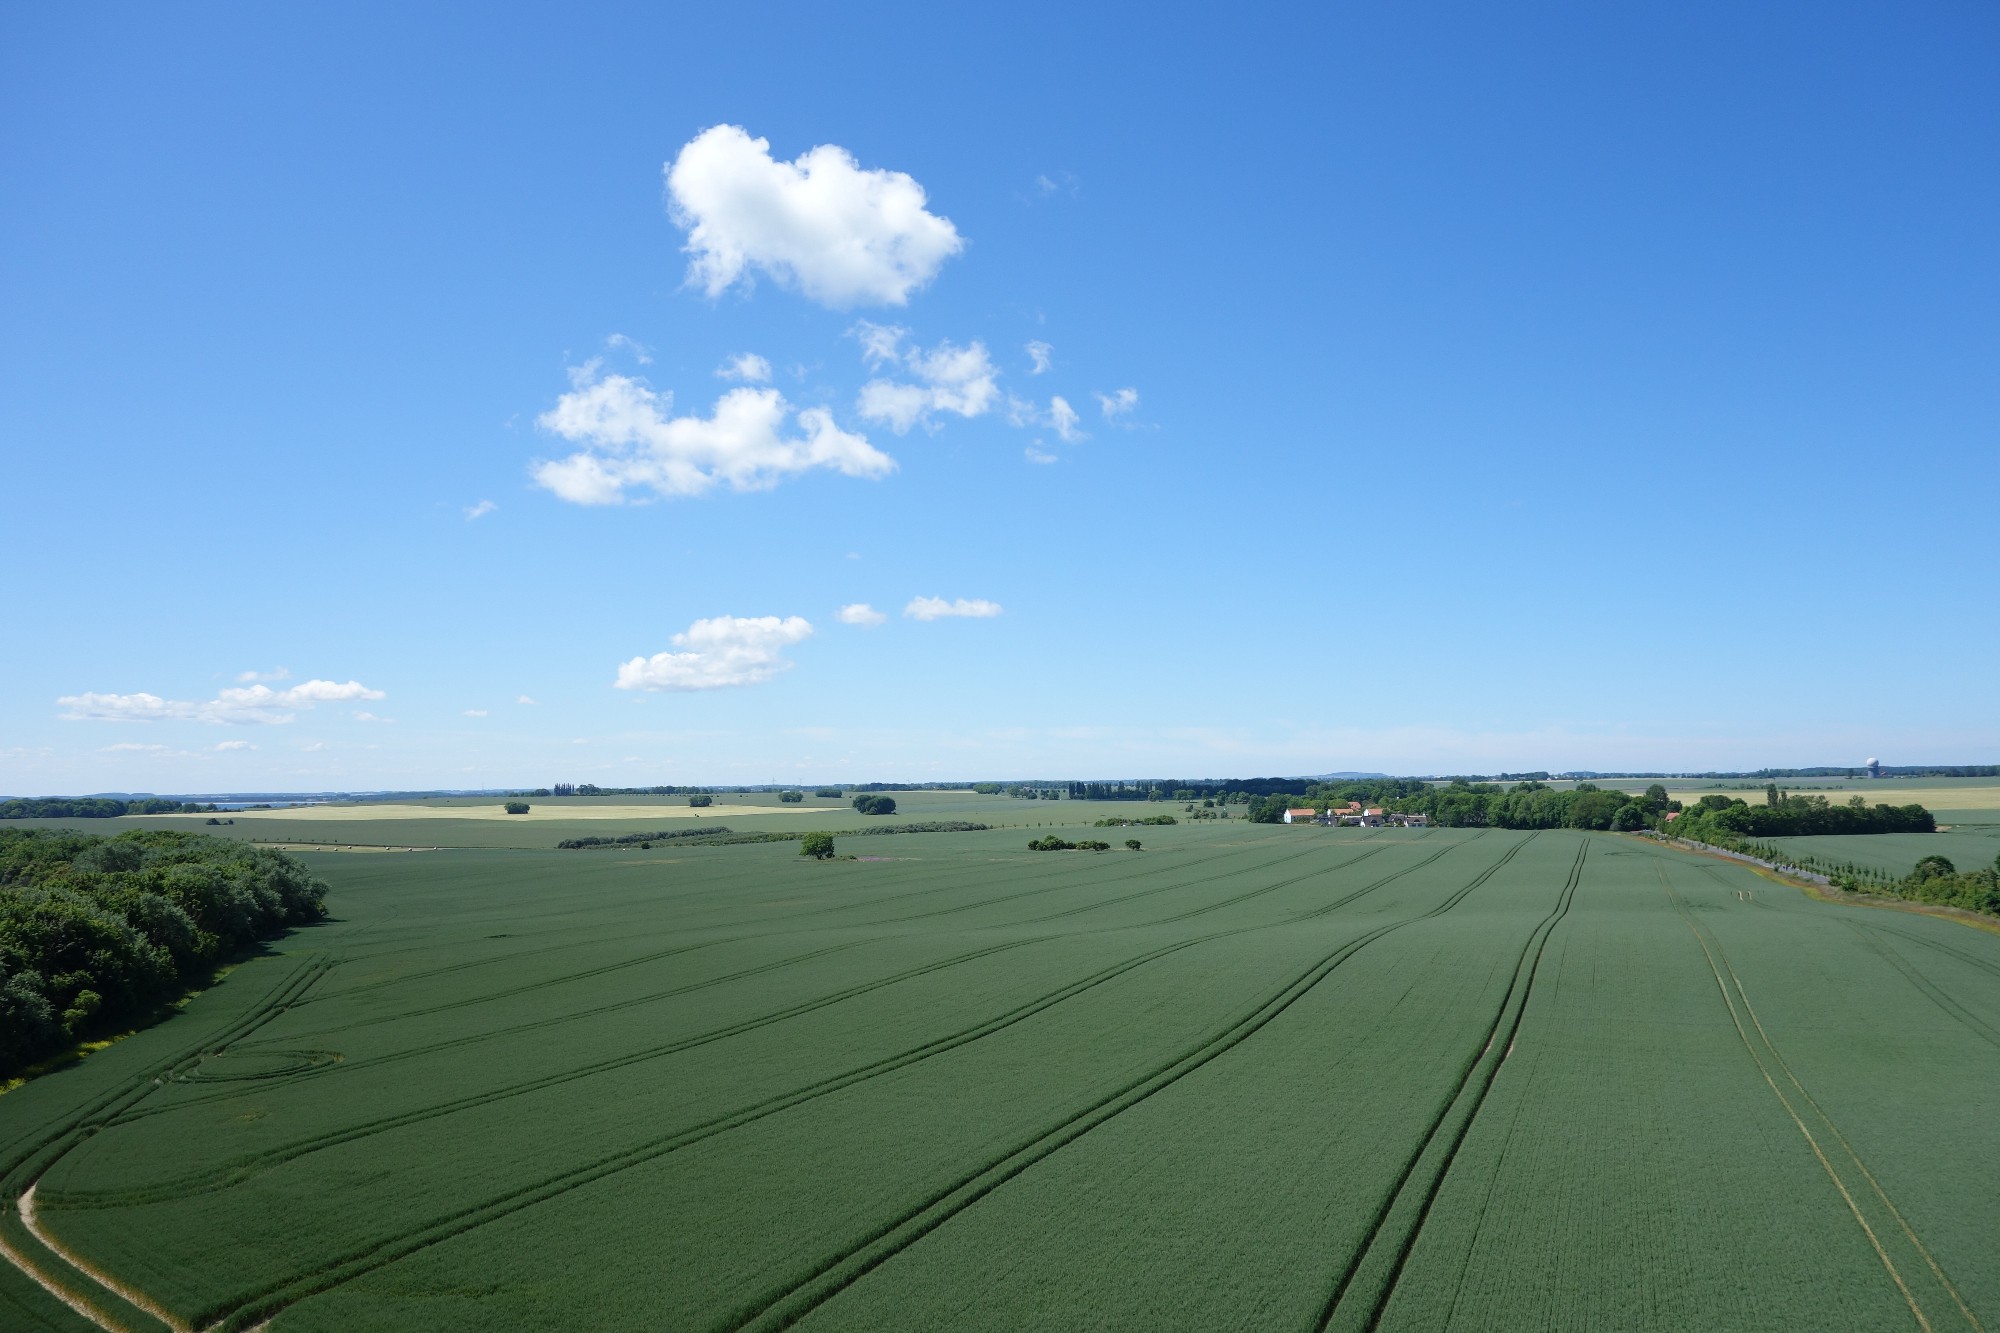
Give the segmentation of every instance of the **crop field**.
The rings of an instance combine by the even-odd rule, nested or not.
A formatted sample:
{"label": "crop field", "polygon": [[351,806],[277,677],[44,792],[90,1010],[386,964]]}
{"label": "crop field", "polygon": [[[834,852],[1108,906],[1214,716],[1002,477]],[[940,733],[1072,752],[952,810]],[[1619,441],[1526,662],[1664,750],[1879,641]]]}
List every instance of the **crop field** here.
{"label": "crop field", "polygon": [[1908,874],[1920,858],[1937,854],[1950,859],[1961,872],[1992,867],[2000,853],[2000,822],[1985,824],[1953,824],[1934,834],[1900,834],[1811,836],[1768,839],[1773,845],[1789,851],[1810,854],[1829,864],[1847,863],[1900,876]]}
{"label": "crop field", "polygon": [[[845,840],[859,860],[808,862],[789,844],[578,852],[487,847],[306,858],[331,884],[332,921],[279,940],[163,1023],[0,1097],[0,1328],[32,1330],[578,1330],[1240,1329],[2000,1330],[2000,938],[1928,914],[1825,904],[1740,866],[1603,833],[1261,827],[1238,820],[1133,830],[1143,851],[1029,853],[1021,829]],[[1028,820],[1057,812],[967,798],[950,817]]]}
{"label": "crop field", "polygon": [[531,808],[526,816],[506,816],[502,799],[439,798],[404,802],[362,803],[224,812],[215,817],[236,822],[211,827],[203,814],[136,816],[114,819],[35,819],[8,822],[21,827],[59,827],[100,834],[140,827],[169,828],[277,845],[310,846],[553,848],[563,839],[722,825],[738,832],[798,832],[809,829],[854,829],[911,820],[966,820],[1010,827],[1072,826],[1106,816],[1127,817],[1180,807],[1114,802],[1042,802],[978,796],[969,792],[894,792],[900,808],[893,820],[860,815],[847,800],[815,799],[809,792],[801,805],[778,805],[771,793],[717,794],[710,807],[689,807],[685,796],[593,798],[527,798]]}

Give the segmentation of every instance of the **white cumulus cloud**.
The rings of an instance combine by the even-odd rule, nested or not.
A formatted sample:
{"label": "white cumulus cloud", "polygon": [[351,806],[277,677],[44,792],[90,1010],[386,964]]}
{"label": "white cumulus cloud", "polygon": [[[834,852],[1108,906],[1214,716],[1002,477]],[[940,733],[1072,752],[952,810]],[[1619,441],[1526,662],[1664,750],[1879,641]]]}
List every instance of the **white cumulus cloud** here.
{"label": "white cumulus cloud", "polygon": [[754,353],[743,353],[729,358],[715,371],[716,377],[748,383],[768,383],[772,377],[772,368],[770,362],[762,356]]}
{"label": "white cumulus cloud", "polygon": [[757,270],[825,306],[902,305],[965,245],[951,221],[927,211],[924,188],[907,173],[863,167],[842,147],[821,144],[789,163],[772,158],[768,141],[726,123],[707,129],[686,144],[666,170],[671,216],[688,233],[689,279],[714,297]]}
{"label": "white cumulus cloud", "polygon": [[262,684],[225,688],[209,701],[170,700],[147,692],[123,694],[89,692],[57,698],[58,705],[66,710],[60,715],[67,720],[108,721],[149,721],[188,720],[225,724],[279,724],[291,722],[297,710],[309,709],[319,703],[382,699],[386,694],[351,680],[345,683],[315,678],[281,691]]}
{"label": "white cumulus cloud", "polygon": [[845,624],[868,627],[879,625],[886,621],[887,616],[866,603],[856,603],[842,606],[837,613],[837,619]]}
{"label": "white cumulus cloud", "polygon": [[677,650],[632,658],[618,667],[615,688],[656,691],[695,691],[748,685],[766,681],[795,664],[782,656],[783,650],[811,636],[814,628],[803,617],[717,617],[695,621],[687,631],[673,635],[671,641]]}
{"label": "white cumulus cloud", "polygon": [[701,495],[720,481],[738,490],[768,489],[787,477],[816,468],[828,468],[853,477],[878,478],[895,469],[895,462],[861,436],[840,430],[827,410],[812,407],[795,412],[776,389],[740,387],[723,394],[710,417],[671,416],[671,394],[657,393],[639,381],[615,374],[597,380],[591,367],[573,372],[573,388],[537,420],[542,429],[583,448],[564,458],[539,462],[532,471],[536,482],[561,498],[579,504],[620,504],[630,492],[648,491],[667,497]]}
{"label": "white cumulus cloud", "polygon": [[997,372],[983,343],[975,340],[963,348],[945,339],[928,351],[918,347],[903,349],[906,329],[860,321],[851,332],[862,343],[864,359],[875,369],[893,367],[910,378],[901,380],[878,377],[862,386],[856,409],[864,419],[885,424],[901,435],[916,425],[932,426],[932,413],[953,413],[970,419],[988,412],[998,399]]}
{"label": "white cumulus cloud", "polygon": [[990,600],[961,598],[952,600],[921,596],[912,599],[903,610],[904,616],[922,621],[929,621],[947,617],[988,618],[999,616],[1004,608]]}

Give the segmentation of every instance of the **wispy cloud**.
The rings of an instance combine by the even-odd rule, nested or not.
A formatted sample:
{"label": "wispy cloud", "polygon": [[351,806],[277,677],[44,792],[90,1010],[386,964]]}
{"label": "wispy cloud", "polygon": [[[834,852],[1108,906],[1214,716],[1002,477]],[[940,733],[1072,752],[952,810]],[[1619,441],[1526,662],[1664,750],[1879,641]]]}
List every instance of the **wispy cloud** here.
{"label": "wispy cloud", "polygon": [[845,624],[866,627],[872,627],[884,623],[888,617],[867,603],[855,603],[842,606],[837,613],[837,619]]}
{"label": "wispy cloud", "polygon": [[899,435],[916,425],[933,426],[933,414],[949,413],[970,419],[988,412],[998,400],[997,372],[983,343],[976,340],[963,348],[945,339],[928,351],[901,346],[908,330],[861,321],[850,332],[862,343],[864,360],[874,369],[891,368],[906,378],[877,377],[867,382],[860,392],[856,409],[863,419],[887,425]]}
{"label": "wispy cloud", "polygon": [[1053,395],[1046,410],[1029,400],[1010,395],[1007,404],[1007,415],[1010,424],[1019,427],[1037,426],[1050,429],[1067,444],[1090,438],[1088,434],[1079,428],[1080,416],[1063,396]]}
{"label": "wispy cloud", "polygon": [[605,348],[614,351],[623,350],[630,354],[637,363],[643,365],[651,364],[653,359],[651,349],[624,334],[614,332],[605,339]]}
{"label": "wispy cloud", "polygon": [[464,514],[467,521],[474,521],[494,512],[500,507],[489,499],[482,499],[473,505],[465,507]]}
{"label": "wispy cloud", "polygon": [[179,720],[234,724],[281,724],[293,721],[296,712],[323,703],[382,699],[386,694],[352,680],[342,683],[318,678],[278,692],[262,684],[223,689],[209,701],[179,701],[144,692],[125,694],[87,692],[58,698],[64,720],[145,722]]}
{"label": "wispy cloud", "polygon": [[1051,344],[1040,340],[1033,340],[1026,344],[1025,349],[1031,361],[1030,375],[1041,375],[1051,369],[1053,350]]}
{"label": "wispy cloud", "polygon": [[266,672],[248,670],[238,673],[236,678],[239,683],[274,682],[289,679],[291,674],[288,668],[281,666]]}
{"label": "wispy cloud", "polygon": [[905,172],[863,168],[843,147],[822,144],[789,163],[773,159],[768,142],[732,125],[716,125],[685,144],[666,172],[671,216],[688,234],[689,280],[713,298],[758,270],[824,306],[902,305],[965,245],[950,220],[927,211],[924,187]]}
{"label": "wispy cloud", "polygon": [[1139,393],[1135,388],[1127,387],[1116,390],[1110,394],[1099,392],[1094,395],[1098,401],[1103,415],[1107,420],[1129,414],[1136,408],[1139,402]]}
{"label": "wispy cloud", "polygon": [[1039,464],[1052,464],[1059,461],[1058,455],[1046,452],[1039,447],[1040,442],[1039,441],[1026,447],[1025,456],[1030,463]]}
{"label": "wispy cloud", "polygon": [[522,694],[517,697],[517,704],[522,705],[531,706],[535,705],[537,701],[528,695]]}
{"label": "wispy cloud", "polygon": [[903,616],[921,621],[930,621],[942,618],[989,618],[1001,615],[1003,608],[990,600],[961,598],[952,600],[935,597],[915,597],[904,607]]}
{"label": "wispy cloud", "polygon": [[463,715],[470,718],[484,718],[489,715],[489,711],[485,709],[464,709]]}

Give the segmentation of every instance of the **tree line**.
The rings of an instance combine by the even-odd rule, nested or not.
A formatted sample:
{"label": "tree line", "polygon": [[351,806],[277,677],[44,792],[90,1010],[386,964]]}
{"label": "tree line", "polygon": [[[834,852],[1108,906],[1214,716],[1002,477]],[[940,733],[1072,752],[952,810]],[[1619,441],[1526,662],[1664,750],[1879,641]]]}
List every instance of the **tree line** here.
{"label": "tree line", "polygon": [[1937,831],[1934,815],[1920,804],[1893,806],[1879,803],[1870,807],[1860,795],[1836,806],[1823,796],[1780,793],[1773,784],[1762,806],[1719,795],[1707,795],[1681,812],[1671,831],[1678,836],[1713,842],[1722,837],[1754,838],[1846,834],[1926,833]]}
{"label": "tree line", "polygon": [[203,804],[172,799],[147,797],[130,800],[110,798],[12,798],[0,803],[0,819],[113,818],[129,815],[146,815],[176,813],[208,813],[218,809],[214,804]]}
{"label": "tree line", "polygon": [[1951,860],[1941,855],[1930,855],[1920,859],[1910,874],[1899,880],[1864,882],[1851,877],[1833,876],[1835,886],[1856,891],[1886,893],[1911,901],[1948,906],[2000,917],[2000,855],[1991,868],[1960,872]]}
{"label": "tree line", "polygon": [[55,830],[0,830],[0,1078],[77,1043],[146,1021],[225,961],[259,940],[323,917],[326,886],[292,856],[240,842],[188,832],[141,829],[110,837]]}

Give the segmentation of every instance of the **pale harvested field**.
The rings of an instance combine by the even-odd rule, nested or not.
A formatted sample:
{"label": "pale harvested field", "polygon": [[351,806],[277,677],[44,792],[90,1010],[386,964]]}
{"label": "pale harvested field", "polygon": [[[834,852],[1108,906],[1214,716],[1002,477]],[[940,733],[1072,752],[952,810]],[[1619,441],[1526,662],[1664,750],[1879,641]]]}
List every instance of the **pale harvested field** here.
{"label": "pale harvested field", "polygon": [[[1792,783],[1780,782],[1780,786],[1800,794],[1824,796],[1831,804],[1845,804],[1852,796],[1861,795],[1868,805],[1887,804],[1894,806],[1919,804],[1933,810],[2000,810],[2000,784],[1941,787],[1906,785],[1902,783],[1856,784],[1833,791],[1824,780],[1799,779]],[[1719,794],[1758,804],[1763,802],[1762,788],[1749,792],[1731,784],[1678,784],[1666,782],[1671,797],[1689,803],[1706,794]]]}
{"label": "pale harvested field", "polygon": [[[681,805],[645,804],[542,804],[530,801],[531,809],[527,814],[508,815],[499,800],[475,805],[397,804],[345,804],[220,812],[220,816],[241,822],[268,819],[297,821],[454,820],[462,819],[515,821],[650,820],[705,817],[714,819],[755,815],[812,814],[823,817],[831,810],[844,813],[841,807],[731,804],[697,808]],[[198,814],[170,816],[199,823],[210,816]]]}

